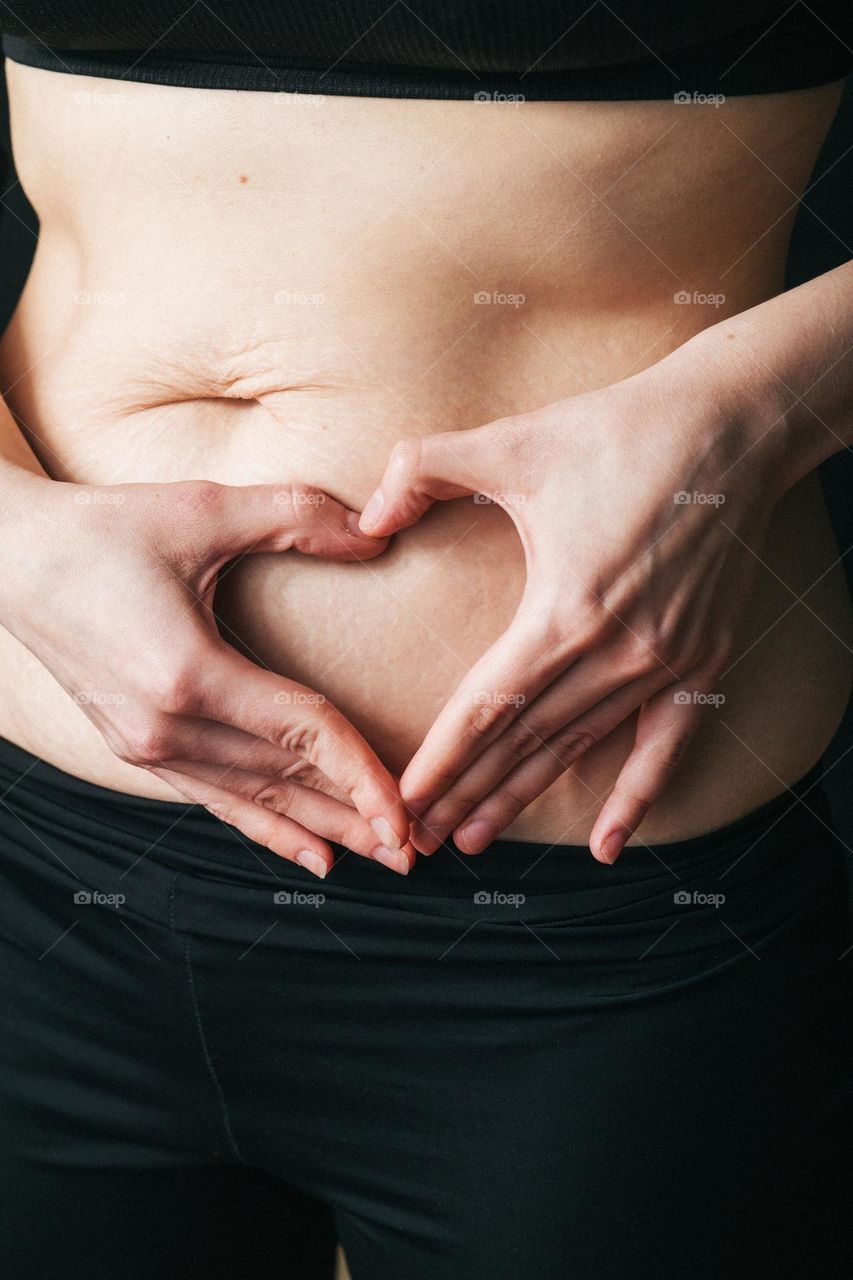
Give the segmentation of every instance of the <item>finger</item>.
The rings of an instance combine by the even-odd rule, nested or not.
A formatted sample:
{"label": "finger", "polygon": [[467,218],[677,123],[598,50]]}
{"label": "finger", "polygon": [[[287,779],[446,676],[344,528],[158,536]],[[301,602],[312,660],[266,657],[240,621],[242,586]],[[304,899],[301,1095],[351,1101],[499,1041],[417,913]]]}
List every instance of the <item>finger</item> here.
{"label": "finger", "polygon": [[694,696],[707,690],[708,685],[693,678],[665,687],[644,705],[638,721],[635,743],[595,824],[590,837],[590,847],[594,857],[603,862],[614,862],[674,773],[690,741],[695,734],[703,713],[703,704]]}
{"label": "finger", "polygon": [[[219,766],[221,776],[226,784],[229,768],[239,768],[270,775],[284,775],[286,770],[299,771],[302,785],[325,783],[325,790],[331,790],[331,785],[319,771],[309,769],[299,758],[266,740],[233,727],[198,718],[170,716],[168,721],[162,744],[153,763],[172,768],[177,760],[187,760]],[[306,778],[306,769],[310,775],[310,783]]]}
{"label": "finger", "polygon": [[522,714],[523,710],[575,657],[567,642],[560,648],[544,645],[540,627],[523,602],[509,627],[488,651],[467,673],[440,712],[401,778],[401,793],[412,812],[422,813],[452,786],[461,773]]}
{"label": "finger", "polygon": [[173,716],[169,718],[162,746],[152,763],[175,768],[178,761],[191,761],[197,764],[208,764],[218,769],[222,785],[227,787],[230,771],[238,769],[284,779],[306,790],[313,790],[345,803],[345,797],[321,771],[293,753],[253,734],[222,724],[199,718],[178,718]]}
{"label": "finger", "polygon": [[397,783],[360,734],[334,706],[312,690],[263,670],[223,643],[218,648],[218,659],[205,666],[193,713],[224,723],[271,742],[321,771],[372,826],[381,844],[391,848],[401,848],[409,838],[409,819],[402,802]]}
{"label": "finger", "polygon": [[[614,716],[628,717],[649,695],[673,679],[668,672],[655,671],[637,675],[636,664],[629,669],[625,653],[626,643],[621,635],[594,652],[583,656],[530,703],[523,707],[516,718],[457,779],[450,789],[429,807],[415,831],[415,846],[423,852],[442,841],[481,800],[490,795],[520,762],[542,749],[554,735],[575,732],[578,737],[593,735],[585,746],[591,746],[607,724],[606,733],[619,722]],[[584,716],[593,708],[596,712],[589,721]]]}
{"label": "finger", "polygon": [[267,848],[286,860],[296,863],[320,878],[324,878],[334,863],[334,857],[329,844],[290,819],[255,804],[189,773],[180,773],[171,769],[152,767],[150,771],[165,780],[176,790],[194,803],[202,805],[222,821],[239,829],[248,839]]}
{"label": "finger", "polygon": [[[467,813],[452,835],[460,851],[469,854],[480,853],[536,799],[593,747],[627,719],[671,677],[659,673],[652,673],[627,684],[550,737],[540,748],[512,770],[496,789]],[[415,847],[420,848],[419,840],[415,838]]]}
{"label": "finger", "polygon": [[401,850],[387,849],[377,843],[376,833],[350,806],[289,779],[232,767],[226,769],[212,764],[200,764],[195,760],[177,760],[170,763],[174,772],[184,774],[212,787],[239,796],[262,809],[268,809],[290,819],[306,831],[406,875],[414,863],[416,853],[410,842]]}
{"label": "finger", "polygon": [[448,432],[400,442],[392,451],[380,484],[368,500],[361,515],[360,528],[374,536],[385,536],[416,523],[435,500],[448,500],[479,492],[494,468],[496,451],[492,431],[482,427],[466,431]]}
{"label": "finger", "polygon": [[179,533],[182,520],[186,524],[197,547],[200,540],[220,563],[241,554],[295,550],[308,555],[346,561],[372,559],[384,550],[385,540],[367,536],[359,527],[359,515],[319,489],[303,485],[277,485],[230,486],[201,482],[189,482],[176,487],[181,490],[176,519]]}

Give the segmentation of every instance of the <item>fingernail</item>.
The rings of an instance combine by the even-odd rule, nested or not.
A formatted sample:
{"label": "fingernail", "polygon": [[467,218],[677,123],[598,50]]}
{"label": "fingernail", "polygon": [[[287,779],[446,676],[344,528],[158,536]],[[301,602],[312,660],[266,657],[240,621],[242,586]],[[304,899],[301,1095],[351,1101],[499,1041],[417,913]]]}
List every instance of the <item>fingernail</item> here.
{"label": "fingernail", "polygon": [[328,868],[326,861],[320,855],[313,851],[309,850],[304,850],[297,853],[295,861],[302,867],[320,878],[325,878]]}
{"label": "fingernail", "polygon": [[624,829],[612,832],[603,840],[601,847],[601,858],[607,863],[612,864],[618,857],[624,845],[626,839],[629,833]]}
{"label": "fingernail", "polygon": [[460,829],[460,835],[472,852],[481,852],[495,837],[497,833],[496,829],[492,823],[484,819],[474,819]]}
{"label": "fingernail", "polygon": [[394,849],[401,849],[401,842],[390,823],[386,818],[380,816],[370,819],[370,824],[381,842],[385,846]]}
{"label": "fingernail", "polygon": [[365,531],[378,522],[384,507],[384,496],[381,487],[373,493],[365,506],[360,519],[360,524],[362,531]]}
{"label": "fingernail", "polygon": [[345,523],[348,530],[351,534],[361,537],[365,536],[361,527],[361,518],[357,512],[347,510],[345,517]]}
{"label": "fingernail", "polygon": [[417,821],[412,827],[412,841],[417,850],[425,856],[430,856],[440,848],[448,832],[441,832],[428,826],[421,821]]}
{"label": "fingernail", "polygon": [[406,855],[401,850],[394,850],[379,846],[371,852],[372,859],[402,875],[408,875],[409,865]]}

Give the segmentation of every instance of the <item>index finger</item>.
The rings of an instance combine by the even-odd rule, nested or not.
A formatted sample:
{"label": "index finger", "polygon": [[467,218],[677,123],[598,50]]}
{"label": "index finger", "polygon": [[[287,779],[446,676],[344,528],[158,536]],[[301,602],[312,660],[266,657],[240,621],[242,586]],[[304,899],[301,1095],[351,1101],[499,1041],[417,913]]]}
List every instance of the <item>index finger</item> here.
{"label": "index finger", "polygon": [[313,690],[262,669],[222,641],[219,660],[202,673],[202,687],[194,714],[233,726],[271,742],[318,769],[349,798],[356,810],[370,823],[382,844],[393,849],[402,848],[409,837],[409,821],[396,780],[354,726],[328,701]]}
{"label": "index finger", "polygon": [[462,772],[521,714],[526,706],[565,669],[574,656],[567,643],[559,648],[546,645],[540,626],[533,626],[526,612],[520,608],[512,623],[480,660],[471,668],[442,709],[401,778],[400,788],[407,806],[418,815],[448,790]]}

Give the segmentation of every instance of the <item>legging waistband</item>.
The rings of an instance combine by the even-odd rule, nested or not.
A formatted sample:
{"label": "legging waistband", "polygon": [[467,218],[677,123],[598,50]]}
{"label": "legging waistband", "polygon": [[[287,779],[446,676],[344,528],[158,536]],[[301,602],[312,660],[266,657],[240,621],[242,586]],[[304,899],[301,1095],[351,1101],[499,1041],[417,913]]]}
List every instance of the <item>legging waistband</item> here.
{"label": "legging waistband", "polygon": [[[336,864],[323,886],[345,892],[398,892],[468,898],[475,892],[494,893],[509,885],[525,885],[540,895],[578,890],[606,892],[610,906],[620,885],[633,897],[639,883],[658,880],[662,875],[735,875],[743,862],[752,868],[788,849],[833,836],[827,799],[820,783],[826,765],[823,758],[790,788],[747,814],[704,834],[675,841],[628,846],[613,867],[595,862],[586,846],[498,839],[478,858],[464,857],[449,843],[430,858],[420,858],[405,880],[346,850],[336,846]],[[200,806],[135,796],[105,788],[58,769],[10,741],[0,738],[0,807],[49,843],[51,833],[97,849],[101,859],[119,866],[139,859],[192,874],[244,881],[269,881],[271,873],[315,886],[320,882],[218,820]]]}

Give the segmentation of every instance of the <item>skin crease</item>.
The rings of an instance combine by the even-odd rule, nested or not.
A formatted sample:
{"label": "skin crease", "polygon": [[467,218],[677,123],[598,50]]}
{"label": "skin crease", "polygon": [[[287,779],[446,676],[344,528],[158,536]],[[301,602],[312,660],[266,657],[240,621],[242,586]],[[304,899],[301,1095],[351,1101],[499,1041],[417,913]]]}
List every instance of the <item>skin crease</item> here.
{"label": "skin crease", "polygon": [[[292,482],[316,486],[355,510],[364,506],[397,440],[462,430],[609,385],[655,363],[698,331],[778,293],[794,211],[838,102],[838,87],[730,101],[717,109],[659,103],[530,103],[522,105],[309,99],[85,81],[7,63],[16,165],[42,226],[34,268],[0,349],[1,389],[47,473],[57,479],[97,485],[204,478],[227,484]],[[325,694],[367,738],[393,772],[401,774],[458,681],[509,624],[525,584],[522,545],[501,507],[466,499],[439,505],[370,563],[345,564],[288,554],[254,555],[224,574],[216,598],[223,636],[248,656]],[[849,685],[850,624],[845,590],[817,480],[812,475],[784,495],[773,517],[738,642],[742,656],[720,683],[725,709],[707,714],[677,773],[638,831],[643,841],[677,839],[724,823],[770,798],[813,765],[840,720]],[[95,729],[18,641],[1,633],[0,733],[72,773],[123,791],[175,799],[166,782],[115,759]],[[508,831],[521,839],[584,844],[634,739],[630,718],[519,816]],[[674,303],[678,291],[726,294],[722,306]],[[476,302],[483,290],[504,301]]]}

